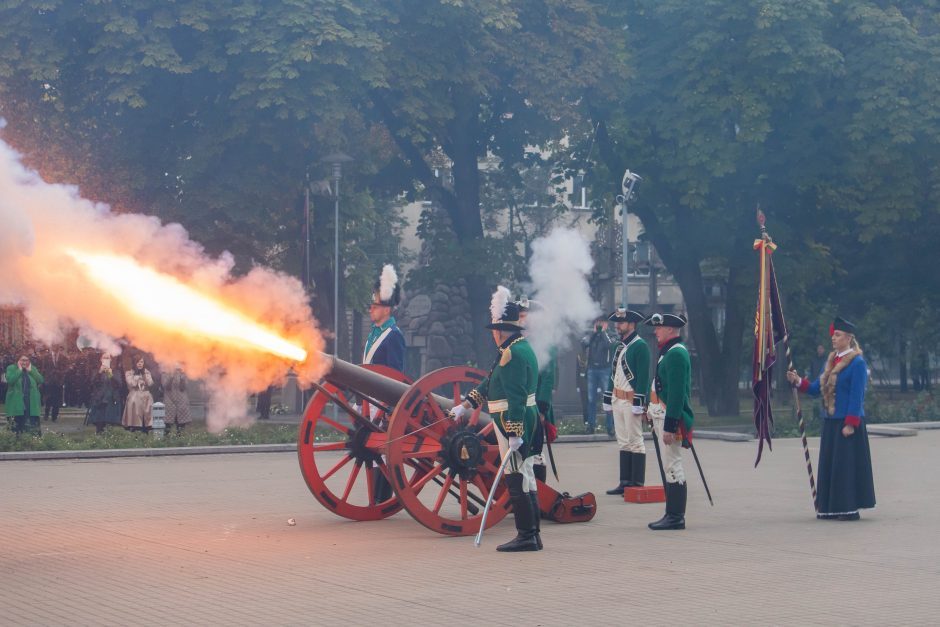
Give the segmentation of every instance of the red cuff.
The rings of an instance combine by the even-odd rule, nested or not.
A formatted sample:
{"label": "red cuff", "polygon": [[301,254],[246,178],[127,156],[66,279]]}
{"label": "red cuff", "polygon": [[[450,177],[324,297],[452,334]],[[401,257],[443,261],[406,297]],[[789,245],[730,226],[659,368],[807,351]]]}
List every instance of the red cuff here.
{"label": "red cuff", "polygon": [[845,424],[853,427],[854,428],[859,428],[861,421],[860,416],[848,415],[845,418]]}
{"label": "red cuff", "polygon": [[810,384],[809,380],[805,378],[801,378],[798,388],[800,392],[805,393],[808,389]]}

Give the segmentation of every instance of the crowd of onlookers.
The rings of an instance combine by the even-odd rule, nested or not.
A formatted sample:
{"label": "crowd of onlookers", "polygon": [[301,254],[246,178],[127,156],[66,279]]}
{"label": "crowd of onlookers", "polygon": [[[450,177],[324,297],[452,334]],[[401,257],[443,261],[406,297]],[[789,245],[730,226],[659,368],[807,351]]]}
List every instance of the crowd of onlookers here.
{"label": "crowd of onlookers", "polygon": [[188,395],[188,379],[179,367],[162,373],[150,357],[141,352],[126,350],[120,355],[114,356],[93,349],[73,350],[58,346],[5,347],[3,364],[8,364],[0,377],[0,398],[5,398],[5,411],[10,428],[18,434],[29,432],[40,434],[40,419],[56,423],[62,406],[86,408],[85,424],[94,426],[99,434],[110,426],[120,426],[127,430],[149,432],[153,425],[153,406],[156,398],[164,402],[166,427],[180,433],[192,420]]}

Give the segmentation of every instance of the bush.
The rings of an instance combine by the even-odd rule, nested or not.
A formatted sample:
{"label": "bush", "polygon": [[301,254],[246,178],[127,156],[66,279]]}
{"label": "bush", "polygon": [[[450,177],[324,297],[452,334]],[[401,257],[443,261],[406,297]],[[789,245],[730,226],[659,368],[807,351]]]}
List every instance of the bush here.
{"label": "bush", "polygon": [[185,431],[178,436],[173,431],[160,440],[151,434],[127,431],[121,428],[110,428],[101,434],[80,434],[74,438],[67,435],[48,431],[39,436],[25,434],[18,437],[8,429],[0,429],[0,451],[88,450],[139,448],[155,448],[222,445],[240,445],[286,443],[294,443],[297,439],[297,427],[293,425],[264,425],[256,424],[246,428],[227,428],[217,435],[201,430]]}

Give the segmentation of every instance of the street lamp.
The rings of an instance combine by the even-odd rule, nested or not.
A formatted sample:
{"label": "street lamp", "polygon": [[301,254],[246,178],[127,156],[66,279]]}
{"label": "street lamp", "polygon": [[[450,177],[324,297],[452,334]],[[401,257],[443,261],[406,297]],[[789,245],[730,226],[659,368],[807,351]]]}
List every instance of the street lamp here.
{"label": "street lamp", "polygon": [[628,308],[628,261],[629,257],[627,205],[632,195],[635,184],[642,179],[638,174],[634,173],[627,169],[623,176],[621,185],[622,193],[615,198],[621,204],[622,212],[622,294],[621,303],[624,308]]}
{"label": "street lamp", "polygon": [[334,328],[333,356],[338,358],[339,322],[339,221],[340,183],[343,164],[351,162],[353,158],[343,153],[339,152],[325,156],[320,162],[331,164],[331,176],[333,183],[334,211]]}

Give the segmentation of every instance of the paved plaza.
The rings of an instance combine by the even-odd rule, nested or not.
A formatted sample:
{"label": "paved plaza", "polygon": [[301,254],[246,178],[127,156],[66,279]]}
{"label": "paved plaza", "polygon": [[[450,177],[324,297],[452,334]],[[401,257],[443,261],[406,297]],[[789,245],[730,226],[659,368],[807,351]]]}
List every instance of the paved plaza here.
{"label": "paved plaza", "polygon": [[[497,554],[494,548],[514,534],[510,516],[488,532],[479,550],[470,538],[440,537],[401,513],[386,521],[360,523],[343,520],[321,507],[307,491],[294,454],[283,453],[116,459],[0,462],[0,624],[246,624],[357,625],[936,624],[940,621],[940,541],[940,475],[937,471],[940,432],[926,431],[913,438],[871,438],[878,506],[856,523],[815,521],[799,440],[780,440],[754,470],[755,444],[702,440],[697,444],[716,502],[710,508],[686,451],[690,483],[687,531],[651,533],[645,524],[661,516],[663,504],[631,505],[602,493],[614,484],[617,458],[614,442],[557,445],[563,489],[574,493],[591,490],[598,496],[599,513],[591,523],[565,525],[543,522],[544,551],[532,554]],[[650,450],[648,477],[659,479]],[[818,441],[810,441],[815,461]]]}

